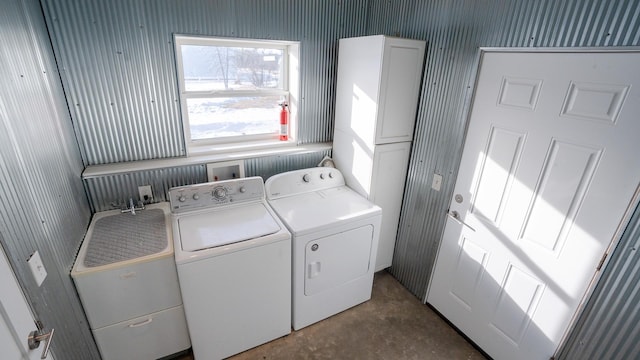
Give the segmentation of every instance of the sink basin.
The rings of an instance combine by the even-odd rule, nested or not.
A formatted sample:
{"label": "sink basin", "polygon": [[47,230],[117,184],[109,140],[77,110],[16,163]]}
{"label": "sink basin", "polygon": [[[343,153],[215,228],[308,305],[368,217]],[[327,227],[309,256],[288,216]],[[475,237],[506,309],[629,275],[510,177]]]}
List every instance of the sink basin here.
{"label": "sink basin", "polygon": [[[137,211],[135,215],[114,210],[96,213],[93,217],[73,267],[70,274],[75,284],[91,329],[104,358],[158,358],[147,354],[158,353],[150,350],[173,345],[162,336],[180,339],[180,335],[166,335],[165,329],[175,329],[186,329],[182,307],[182,303],[173,253],[172,226],[168,202],[148,205],[145,210]],[[118,351],[136,351],[146,349],[145,356],[110,356],[104,354],[123,353]],[[173,315],[167,317],[163,316],[167,311]]]}
{"label": "sink basin", "polygon": [[137,211],[135,215],[128,213],[122,213],[118,210],[99,212],[94,215],[77,258],[74,271],[80,272],[112,266],[125,265],[133,261],[138,261],[144,258],[154,258],[160,256],[172,254],[172,250],[170,212],[168,202],[148,205],[145,210]]}

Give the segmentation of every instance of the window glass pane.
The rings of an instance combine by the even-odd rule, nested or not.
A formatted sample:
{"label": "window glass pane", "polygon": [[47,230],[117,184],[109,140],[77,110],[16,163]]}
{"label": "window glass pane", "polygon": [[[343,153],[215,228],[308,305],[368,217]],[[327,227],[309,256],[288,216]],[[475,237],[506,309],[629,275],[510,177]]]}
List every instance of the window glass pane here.
{"label": "window glass pane", "polygon": [[211,46],[184,45],[181,46],[185,87],[185,91],[240,90],[273,89],[283,89],[283,75],[284,49]]}
{"label": "window glass pane", "polygon": [[275,134],[280,130],[279,120],[280,108],[278,104],[282,101],[280,96],[261,96],[255,97],[209,98],[187,99],[188,115],[192,140],[197,140],[246,135]]}

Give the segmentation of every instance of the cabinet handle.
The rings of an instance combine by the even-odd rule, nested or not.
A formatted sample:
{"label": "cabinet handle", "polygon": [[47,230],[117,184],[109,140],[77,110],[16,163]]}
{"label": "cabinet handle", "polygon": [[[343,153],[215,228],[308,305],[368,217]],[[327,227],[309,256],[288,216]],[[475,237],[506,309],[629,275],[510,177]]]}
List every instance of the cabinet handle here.
{"label": "cabinet handle", "polygon": [[132,271],[120,275],[120,278],[123,279],[127,279],[131,278],[136,277],[136,272]]}
{"label": "cabinet handle", "polygon": [[153,319],[151,317],[143,321],[138,323],[130,324],[127,326],[130,328],[140,327],[141,326],[146,325],[152,322]]}

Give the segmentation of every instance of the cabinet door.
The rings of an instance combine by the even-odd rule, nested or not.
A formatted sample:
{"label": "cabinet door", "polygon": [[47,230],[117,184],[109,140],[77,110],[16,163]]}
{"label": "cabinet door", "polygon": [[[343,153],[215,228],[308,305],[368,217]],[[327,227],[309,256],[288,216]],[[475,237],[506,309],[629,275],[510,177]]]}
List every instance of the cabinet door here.
{"label": "cabinet door", "polygon": [[372,189],[369,199],[382,208],[383,214],[375,270],[378,271],[391,266],[392,262],[405,184],[411,144],[410,142],[403,142],[376,146],[373,164]]}
{"label": "cabinet door", "polygon": [[374,143],[376,132],[376,124],[378,105],[378,95],[380,84],[384,36],[370,36],[368,37],[341,39],[339,43],[339,49],[336,92],[335,128],[350,133],[359,138],[367,146]]}
{"label": "cabinet door", "polygon": [[163,357],[188,349],[190,345],[188,330],[182,305],[108,326],[93,331],[95,340],[99,348],[103,360],[140,359],[155,359]]}
{"label": "cabinet door", "polygon": [[394,142],[411,141],[414,128],[424,60],[425,42],[421,41],[391,38],[386,38],[385,41],[380,89],[380,95],[376,133],[376,144],[382,144]]}
{"label": "cabinet door", "polygon": [[83,274],[73,278],[79,293],[86,314],[92,329],[100,328],[138,316],[180,305],[182,302],[174,258],[170,255],[157,260],[142,262],[114,268],[110,270]]}

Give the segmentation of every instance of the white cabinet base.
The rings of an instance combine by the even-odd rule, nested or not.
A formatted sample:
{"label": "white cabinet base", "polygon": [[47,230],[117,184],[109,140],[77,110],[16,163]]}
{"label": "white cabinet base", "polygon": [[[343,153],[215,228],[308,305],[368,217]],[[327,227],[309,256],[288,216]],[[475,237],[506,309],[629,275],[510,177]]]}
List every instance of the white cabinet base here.
{"label": "white cabinet base", "polygon": [[172,250],[150,261],[142,261],[120,266],[114,266],[110,269],[81,273],[71,273],[77,288],[90,324],[93,329],[99,328],[149,313],[177,306],[182,303],[176,269]]}
{"label": "white cabinet base", "polygon": [[190,344],[186,322],[182,305],[94,330],[94,337],[101,353],[103,360],[115,360],[130,359],[149,360],[161,358],[189,348]]}
{"label": "white cabinet base", "polygon": [[333,159],[338,169],[343,173],[347,185],[379,206],[383,209],[382,222],[375,267],[376,272],[391,266],[392,262],[402,202],[411,146],[410,142],[395,143],[375,146],[373,154],[368,152],[347,141],[352,138],[349,133],[336,129],[334,137]]}
{"label": "white cabinet base", "polygon": [[382,223],[375,268],[376,272],[391,266],[392,262],[400,216],[411,146],[411,142],[404,142],[376,146],[374,154],[372,184],[372,190],[369,199],[383,209]]}

